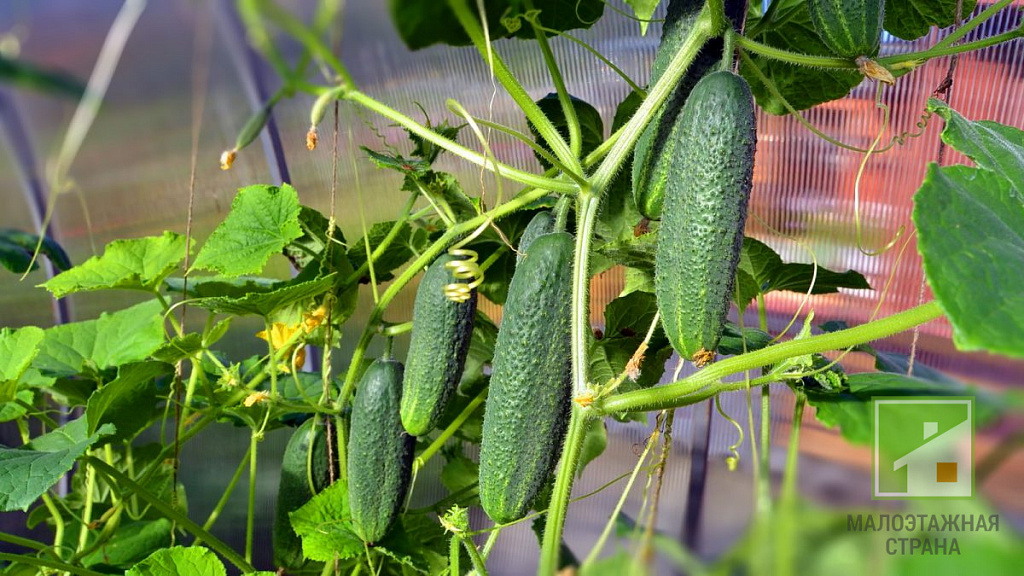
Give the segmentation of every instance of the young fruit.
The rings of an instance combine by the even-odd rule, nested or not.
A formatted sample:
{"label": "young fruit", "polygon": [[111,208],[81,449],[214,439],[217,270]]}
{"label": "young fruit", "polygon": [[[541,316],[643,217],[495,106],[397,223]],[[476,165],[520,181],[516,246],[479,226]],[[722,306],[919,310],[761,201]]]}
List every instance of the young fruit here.
{"label": "young fruit", "polygon": [[[723,43],[721,39],[713,39],[705,44],[679,83],[642,133],[635,146],[632,172],[634,201],[640,213],[648,219],[657,220],[661,215],[665,189],[667,185],[672,160],[675,156],[673,149],[675,142],[669,138],[670,129],[696,83],[711,70],[719,66],[722,59]],[[649,85],[656,83],[664,73],[671,60],[690,34],[705,3],[703,0],[670,0],[660,43],[652,68]],[[727,10],[736,10],[728,5]]]}
{"label": "young fruit", "polygon": [[414,436],[424,435],[433,430],[460,381],[469,347],[478,294],[473,289],[469,299],[463,302],[454,302],[448,299],[443,289],[446,285],[457,281],[444,264],[456,258],[446,254],[435,260],[428,268],[418,288],[413,311],[413,327],[401,400],[401,421],[407,432]]}
{"label": "young fruit", "polygon": [[301,541],[292,529],[288,514],[298,509],[329,484],[329,468],[326,429],[322,422],[315,422],[316,418],[309,418],[294,431],[286,446],[282,459],[280,480],[272,536],[273,559],[275,566],[295,570],[301,568],[305,562],[302,552]]}
{"label": "young fruit", "polygon": [[377,360],[368,367],[359,384],[352,407],[348,449],[348,487],[351,513],[355,531],[367,543],[377,543],[387,532],[404,502],[410,477],[415,438],[407,433],[402,426],[399,414],[403,367],[399,362],[392,360]]}
{"label": "young fruit", "polygon": [[517,250],[516,264],[518,266],[526,255],[528,248],[537,237],[553,232],[555,227],[555,216],[549,211],[543,211],[536,214],[530,221],[520,238]]}
{"label": "young fruit", "polygon": [[496,343],[490,387],[486,404],[480,453],[479,486],[481,504],[490,518],[501,525],[523,518],[552,471],[559,455],[568,420],[571,390],[571,297],[574,239],[571,234],[560,232],[540,236],[530,245],[529,255],[517,268],[511,282]]}
{"label": "young fruit", "polygon": [[722,71],[707,75],[694,88],[677,122],[672,126],[670,138],[675,140],[674,159],[665,193],[664,211],[655,253],[655,290],[665,332],[673,346],[684,358],[692,360],[699,366],[711,360],[722,334],[731,299],[736,269],[740,253],[752,179],[756,138],[754,108],[749,87],[741,77],[730,72]]}
{"label": "young fruit", "polygon": [[863,56],[872,57],[878,53],[884,18],[884,0],[807,0],[807,5],[813,25],[822,41],[835,55],[848,58],[855,58]]}

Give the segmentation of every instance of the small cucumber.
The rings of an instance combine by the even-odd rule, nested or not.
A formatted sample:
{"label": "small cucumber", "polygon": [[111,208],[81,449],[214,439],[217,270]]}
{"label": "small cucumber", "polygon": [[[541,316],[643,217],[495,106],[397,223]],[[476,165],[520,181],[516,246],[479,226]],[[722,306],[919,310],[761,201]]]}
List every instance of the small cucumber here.
{"label": "small cucumber", "polygon": [[878,53],[884,18],[884,0],[807,0],[807,5],[813,25],[822,41],[835,55],[847,58],[872,57]]}
{"label": "small cucumber", "polygon": [[655,291],[664,329],[673,347],[684,357],[700,366],[711,360],[722,334],[732,295],[735,275],[740,253],[752,180],[756,139],[754,109],[750,90],[743,78],[725,70],[707,75],[695,86],[670,136],[675,142],[674,163],[666,189],[663,216],[655,251]]}
{"label": "small cucumber", "polygon": [[329,484],[329,469],[326,428],[322,423],[315,423],[316,418],[309,418],[294,431],[287,444],[282,459],[281,471],[272,536],[273,559],[275,566],[298,571],[306,562],[302,552],[301,541],[291,527],[289,514],[302,506]]}
{"label": "small cucumber", "polygon": [[503,525],[524,517],[556,464],[568,422],[571,390],[571,297],[574,239],[570,233],[558,232],[540,236],[529,246],[529,257],[523,260],[513,275],[496,342],[490,386],[485,408],[479,470],[479,488],[482,507],[493,521]]}
{"label": "small cucumber", "polygon": [[404,502],[410,478],[415,438],[407,433],[402,426],[400,416],[400,399],[402,387],[403,365],[393,360],[377,360],[368,367],[359,384],[352,407],[347,457],[349,502],[354,527],[358,535],[367,543],[375,543],[385,536]]}
{"label": "small cucumber", "polygon": [[401,421],[406,430],[413,436],[422,436],[432,431],[459,384],[465,363],[474,322],[477,297],[475,289],[465,302],[456,303],[447,298],[443,290],[446,285],[457,281],[444,265],[455,258],[446,254],[435,260],[428,268],[417,290],[413,313],[413,326],[401,401]]}

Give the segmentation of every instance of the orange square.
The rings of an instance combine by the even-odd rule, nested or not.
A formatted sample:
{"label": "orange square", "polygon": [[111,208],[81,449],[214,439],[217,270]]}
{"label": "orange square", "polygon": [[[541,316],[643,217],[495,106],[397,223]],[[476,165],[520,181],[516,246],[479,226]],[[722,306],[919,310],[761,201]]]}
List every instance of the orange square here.
{"label": "orange square", "polygon": [[936,464],[936,482],[950,482],[954,483],[957,482],[957,462],[940,462]]}

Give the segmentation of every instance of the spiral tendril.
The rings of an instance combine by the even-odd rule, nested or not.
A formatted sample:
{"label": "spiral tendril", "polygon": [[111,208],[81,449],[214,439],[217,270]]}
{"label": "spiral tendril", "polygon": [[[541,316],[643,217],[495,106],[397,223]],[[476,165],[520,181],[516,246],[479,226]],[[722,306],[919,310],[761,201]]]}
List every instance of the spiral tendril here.
{"label": "spiral tendril", "polygon": [[450,301],[460,303],[469,300],[473,290],[479,286],[484,280],[484,274],[478,262],[479,256],[477,252],[471,249],[463,248],[452,248],[447,252],[458,259],[446,262],[445,267],[451,272],[452,276],[459,280],[468,280],[468,282],[455,282],[445,285],[444,290],[445,295]]}

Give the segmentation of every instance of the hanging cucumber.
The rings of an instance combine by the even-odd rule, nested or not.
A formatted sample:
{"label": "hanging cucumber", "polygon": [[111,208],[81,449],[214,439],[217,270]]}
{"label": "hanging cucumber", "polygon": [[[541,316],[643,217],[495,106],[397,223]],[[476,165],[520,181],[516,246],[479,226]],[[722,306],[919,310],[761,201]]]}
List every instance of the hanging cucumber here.
{"label": "hanging cucumber", "polygon": [[523,518],[555,466],[567,426],[571,391],[571,303],[574,238],[570,233],[559,232],[540,236],[529,246],[529,255],[517,268],[511,282],[496,343],[490,387],[486,404],[480,453],[479,486],[481,504],[490,518],[501,525]]}
{"label": "hanging cucumber", "polygon": [[863,56],[872,57],[878,53],[884,18],[884,0],[807,0],[807,5],[814,28],[823,42],[835,55],[848,58],[855,58]]}
{"label": "hanging cucumber", "polygon": [[673,346],[682,356],[700,366],[712,359],[721,336],[731,300],[736,269],[740,253],[752,179],[756,138],[754,108],[749,87],[741,77],[730,72],[722,71],[707,75],[694,88],[677,122],[672,126],[670,138],[676,141],[655,254],[655,290],[665,332]]}
{"label": "hanging cucumber", "polygon": [[314,495],[328,486],[330,479],[326,432],[326,427],[321,423],[315,423],[316,418],[309,418],[294,431],[286,446],[282,459],[281,471],[272,536],[273,559],[275,566],[292,570],[299,570],[306,562],[302,552],[301,541],[290,525],[289,514],[308,502]]}
{"label": "hanging cucumber", "polygon": [[444,265],[455,257],[445,254],[434,261],[428,268],[418,288],[413,310],[413,327],[404,380],[401,402],[401,421],[407,432],[414,436],[424,435],[432,430],[447,406],[460,381],[469,347],[478,295],[473,289],[469,299],[463,302],[453,302],[445,295],[444,286],[458,281]]}
{"label": "hanging cucumber", "polygon": [[556,218],[552,212],[548,211],[543,211],[536,214],[530,221],[521,235],[517,249],[517,266],[521,263],[526,254],[529,247],[536,238],[542,235],[550,233],[554,231]]}
{"label": "hanging cucumber", "polygon": [[402,387],[403,366],[395,360],[377,360],[368,367],[359,384],[352,406],[348,448],[348,486],[351,514],[356,532],[367,543],[377,543],[387,532],[404,502],[410,477],[415,438],[407,433],[402,426],[400,416],[400,399]]}

